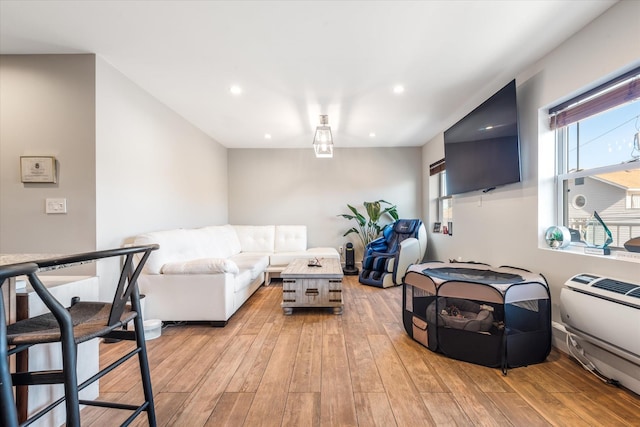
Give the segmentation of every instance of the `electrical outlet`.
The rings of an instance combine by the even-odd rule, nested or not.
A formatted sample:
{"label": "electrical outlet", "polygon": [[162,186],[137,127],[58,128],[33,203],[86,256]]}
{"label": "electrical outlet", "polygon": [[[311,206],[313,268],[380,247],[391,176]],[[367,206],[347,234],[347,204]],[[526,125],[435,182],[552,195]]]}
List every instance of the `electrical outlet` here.
{"label": "electrical outlet", "polygon": [[341,246],[337,248],[339,249],[338,250],[341,256],[343,253],[343,247]]}

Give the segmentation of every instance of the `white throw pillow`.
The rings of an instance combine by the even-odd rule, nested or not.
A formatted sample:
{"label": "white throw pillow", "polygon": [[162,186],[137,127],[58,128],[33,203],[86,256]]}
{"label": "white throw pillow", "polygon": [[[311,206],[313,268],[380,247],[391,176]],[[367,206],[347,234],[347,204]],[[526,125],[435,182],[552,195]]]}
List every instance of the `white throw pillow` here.
{"label": "white throw pillow", "polygon": [[205,258],[182,262],[173,262],[164,264],[162,268],[162,274],[199,274],[222,273],[238,274],[239,269],[235,262],[229,259],[221,258]]}

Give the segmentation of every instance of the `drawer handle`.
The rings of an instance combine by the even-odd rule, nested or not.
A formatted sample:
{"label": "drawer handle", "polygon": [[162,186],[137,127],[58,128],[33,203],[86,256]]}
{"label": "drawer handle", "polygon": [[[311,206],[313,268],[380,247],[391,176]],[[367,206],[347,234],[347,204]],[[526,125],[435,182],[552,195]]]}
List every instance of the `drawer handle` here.
{"label": "drawer handle", "polygon": [[318,296],[319,294],[319,292],[317,288],[309,288],[305,291],[305,295],[312,296]]}

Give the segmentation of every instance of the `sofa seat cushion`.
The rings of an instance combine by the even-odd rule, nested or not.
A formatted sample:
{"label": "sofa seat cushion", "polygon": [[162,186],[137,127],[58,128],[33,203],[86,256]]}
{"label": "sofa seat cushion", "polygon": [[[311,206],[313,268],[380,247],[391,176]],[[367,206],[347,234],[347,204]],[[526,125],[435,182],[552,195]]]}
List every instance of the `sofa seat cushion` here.
{"label": "sofa seat cushion", "polygon": [[309,256],[304,252],[295,251],[297,252],[282,252],[270,254],[270,267],[283,266],[287,266],[291,262],[296,259],[300,259],[313,258],[313,256]]}
{"label": "sofa seat cushion", "polygon": [[239,292],[250,286],[255,278],[252,277],[253,271],[249,269],[241,270],[240,269],[240,273],[236,274],[233,278],[233,293]]}
{"label": "sofa seat cushion", "polygon": [[224,273],[236,274],[240,271],[238,265],[230,259],[226,258],[203,258],[189,261],[177,262],[172,262],[164,264],[162,268],[162,274],[201,274]]}
{"label": "sofa seat cushion", "polygon": [[286,266],[295,259],[306,259],[339,258],[338,252],[333,248],[314,248],[309,250],[286,252],[278,252],[270,255],[270,267]]}
{"label": "sofa seat cushion", "polygon": [[241,273],[247,270],[251,271],[251,280],[253,280],[266,270],[269,264],[269,256],[265,253],[240,253],[229,258],[237,265]]}
{"label": "sofa seat cushion", "polygon": [[312,258],[312,257],[321,258],[334,258],[338,259],[341,257],[336,249],[332,247],[317,247],[313,248],[310,248],[306,250],[307,255]]}

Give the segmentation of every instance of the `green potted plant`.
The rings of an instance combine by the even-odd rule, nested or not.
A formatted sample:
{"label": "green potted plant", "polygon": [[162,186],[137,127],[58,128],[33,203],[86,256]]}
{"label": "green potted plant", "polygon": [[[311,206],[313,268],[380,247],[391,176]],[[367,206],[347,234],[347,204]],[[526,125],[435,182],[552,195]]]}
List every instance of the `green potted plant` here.
{"label": "green potted plant", "polygon": [[[372,202],[364,202],[363,205],[366,211],[367,217],[362,214],[354,207],[348,204],[346,205],[353,214],[338,214],[343,218],[356,221],[358,227],[353,227],[346,231],[342,236],[347,236],[352,233],[356,233],[360,239],[364,247],[379,236],[384,226],[380,224],[380,220],[386,216],[391,217],[394,221],[399,218],[396,206],[384,200],[380,200]],[[388,205],[383,209],[382,204]]]}

